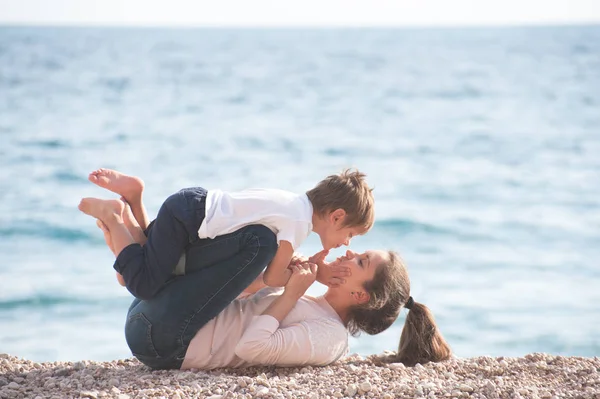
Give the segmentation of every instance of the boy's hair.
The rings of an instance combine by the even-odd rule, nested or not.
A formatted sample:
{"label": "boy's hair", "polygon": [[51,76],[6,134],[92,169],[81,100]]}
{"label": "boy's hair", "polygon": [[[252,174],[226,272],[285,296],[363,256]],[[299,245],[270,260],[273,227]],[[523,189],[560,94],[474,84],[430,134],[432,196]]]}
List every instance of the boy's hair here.
{"label": "boy's hair", "polygon": [[338,175],[331,175],[320,182],[312,189],[306,192],[307,195],[312,204],[314,212],[321,216],[337,209],[343,209],[346,213],[346,217],[344,221],[343,227],[363,227],[367,231],[371,228],[374,222],[374,200],[371,187],[370,189],[365,180],[366,175],[356,170],[347,169]]}

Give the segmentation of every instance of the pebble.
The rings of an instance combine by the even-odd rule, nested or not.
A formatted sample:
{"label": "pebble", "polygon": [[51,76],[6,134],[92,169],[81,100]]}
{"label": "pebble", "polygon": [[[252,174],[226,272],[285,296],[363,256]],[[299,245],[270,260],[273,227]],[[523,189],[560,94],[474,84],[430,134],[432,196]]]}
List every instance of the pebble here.
{"label": "pebble", "polygon": [[459,388],[461,392],[473,392],[474,389],[470,386],[465,384],[461,384]]}
{"label": "pebble", "polygon": [[600,398],[600,358],[552,357],[540,353],[519,358],[454,358],[445,362],[406,367],[399,363],[379,365],[371,358],[349,357],[327,367],[306,366],[293,368],[253,367],[245,370],[191,371],[151,371],[137,361],[131,359],[108,362],[83,361],[72,363],[67,362],[35,363],[8,355],[0,358],[0,399],[23,398],[66,398],[97,399],[178,398],[199,397],[213,399],[290,399],[299,398],[322,399],[363,398],[368,399],[406,397],[425,399],[442,399],[459,398],[488,399],[506,398],[517,399]]}
{"label": "pebble", "polygon": [[346,396],[353,397],[358,391],[358,389],[356,385],[354,384],[349,384],[344,391]]}

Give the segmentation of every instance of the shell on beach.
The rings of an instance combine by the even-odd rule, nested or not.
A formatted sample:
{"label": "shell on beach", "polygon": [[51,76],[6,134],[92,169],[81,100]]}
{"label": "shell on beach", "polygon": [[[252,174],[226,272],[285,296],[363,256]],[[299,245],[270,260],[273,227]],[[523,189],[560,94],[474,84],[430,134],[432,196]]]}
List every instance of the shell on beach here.
{"label": "shell on beach", "polygon": [[114,398],[123,399],[146,398],[204,398],[217,399],[240,398],[269,398],[280,399],[303,398],[315,399],[320,398],[477,398],[481,399],[522,398],[556,399],[565,398],[600,399],[600,359],[533,354],[518,358],[503,358],[481,357],[462,359],[455,358],[447,361],[409,367],[397,363],[385,364],[377,361],[378,355],[366,359],[356,355],[350,356],[330,366],[293,368],[255,367],[243,369],[221,369],[209,371],[152,371],[134,359],[100,362],[92,361],[37,363],[1,353],[0,358],[0,398]]}

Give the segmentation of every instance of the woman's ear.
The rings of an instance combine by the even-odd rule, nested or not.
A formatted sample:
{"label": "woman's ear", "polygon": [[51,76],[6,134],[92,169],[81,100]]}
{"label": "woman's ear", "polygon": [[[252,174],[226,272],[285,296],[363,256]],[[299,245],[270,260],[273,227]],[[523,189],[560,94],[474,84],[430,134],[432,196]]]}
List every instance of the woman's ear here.
{"label": "woman's ear", "polygon": [[358,292],[352,292],[351,294],[356,303],[360,304],[368,302],[370,300],[370,296],[369,293],[360,291],[356,291]]}
{"label": "woman's ear", "polygon": [[338,208],[330,213],[330,220],[333,224],[337,224],[344,221],[346,215],[346,211],[344,209]]}

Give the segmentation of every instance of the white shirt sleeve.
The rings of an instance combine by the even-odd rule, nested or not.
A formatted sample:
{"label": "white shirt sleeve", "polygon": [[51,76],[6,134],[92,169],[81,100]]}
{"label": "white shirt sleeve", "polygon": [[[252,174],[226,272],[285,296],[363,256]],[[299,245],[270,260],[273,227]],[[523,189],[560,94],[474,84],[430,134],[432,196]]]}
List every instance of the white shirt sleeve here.
{"label": "white shirt sleeve", "polygon": [[254,317],[235,348],[235,352],[238,357],[253,364],[286,366],[317,365],[325,365],[333,363],[345,354],[348,349],[348,336],[347,331],[341,323],[328,318],[313,319],[296,323],[284,328],[279,328],[279,322],[273,317],[266,314]]}
{"label": "white shirt sleeve", "polygon": [[282,226],[281,225],[277,234],[277,239],[278,245],[281,240],[290,242],[294,250],[297,250],[307,237],[310,233],[310,226],[306,222],[296,221],[290,221]]}

